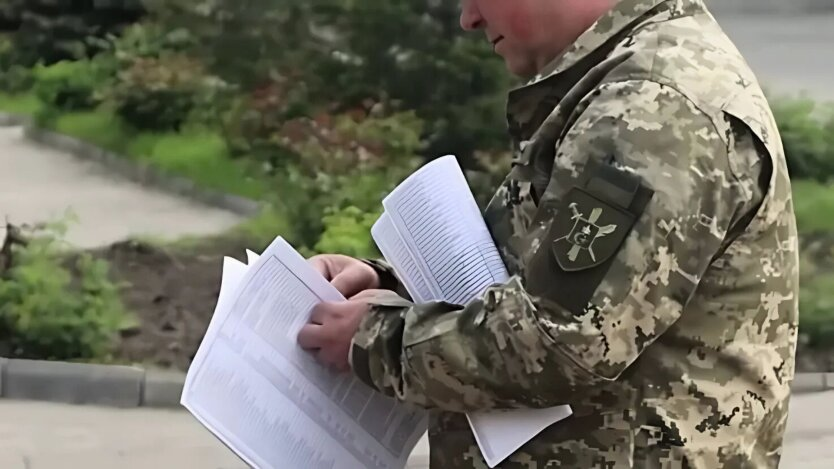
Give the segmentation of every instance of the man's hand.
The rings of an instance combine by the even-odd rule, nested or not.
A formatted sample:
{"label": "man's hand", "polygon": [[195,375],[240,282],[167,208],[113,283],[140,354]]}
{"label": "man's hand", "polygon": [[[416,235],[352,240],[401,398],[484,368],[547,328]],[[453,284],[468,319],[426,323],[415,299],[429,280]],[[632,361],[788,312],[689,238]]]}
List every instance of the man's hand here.
{"label": "man's hand", "polygon": [[297,339],[299,344],[302,348],[315,354],[318,361],[331,368],[341,372],[345,372],[351,370],[348,358],[352,340],[362,320],[369,311],[369,305],[362,301],[351,300],[342,302],[324,302],[319,304],[312,310],[310,323],[302,327]]}
{"label": "man's hand", "polygon": [[313,256],[309,260],[310,264],[320,273],[347,299],[365,290],[378,288],[380,284],[379,276],[371,266],[357,259],[348,256],[331,254]]}

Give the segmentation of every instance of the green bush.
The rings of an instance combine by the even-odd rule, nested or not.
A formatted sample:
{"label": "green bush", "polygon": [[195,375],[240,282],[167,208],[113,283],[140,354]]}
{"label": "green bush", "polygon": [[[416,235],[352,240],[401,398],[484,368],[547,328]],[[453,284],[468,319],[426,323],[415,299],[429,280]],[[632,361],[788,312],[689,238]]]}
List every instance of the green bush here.
{"label": "green bush", "polygon": [[789,169],[792,179],[811,179],[823,182],[831,180],[834,175],[834,108],[820,106],[811,99],[785,98],[773,98],[771,104],[783,142]]}
{"label": "green bush", "polygon": [[328,210],[323,219],[324,229],[321,237],[315,247],[315,251],[321,253],[337,253],[362,258],[377,258],[380,254],[371,236],[370,231],[373,225],[382,213],[381,207],[371,212],[364,212],[353,205],[339,210]]}
{"label": "green bush", "polygon": [[12,40],[8,37],[0,35],[0,92],[13,93],[19,93],[27,91],[32,87],[34,80],[32,70],[17,63],[13,44]]}
{"label": "green bush", "polygon": [[[67,360],[102,358],[107,356],[121,328],[128,324],[128,316],[121,302],[117,286],[109,280],[107,264],[82,252],[73,264],[67,267],[56,237],[49,234],[34,238],[26,247],[14,247],[12,268],[0,279],[0,342],[7,343],[12,357],[36,359]],[[76,281],[72,274],[73,270],[78,273]]]}
{"label": "green bush", "polygon": [[31,69],[17,65],[12,65],[6,70],[0,69],[0,91],[11,93],[20,93],[28,91],[34,86],[35,80],[34,74]]}
{"label": "green bush", "polygon": [[34,91],[40,100],[48,106],[60,111],[69,110],[82,110],[94,108],[97,104],[95,93],[101,81],[99,72],[92,62],[85,60],[78,61],[62,61],[49,66],[39,66],[34,69]]}
{"label": "green bush", "polygon": [[410,112],[386,116],[358,118],[343,115],[317,121],[302,119],[287,124],[277,138],[295,157],[274,172],[276,181],[272,188],[276,202],[292,222],[295,244],[310,247],[316,246],[325,228],[324,215],[352,207],[367,213],[377,210],[386,194],[415,168],[420,160],[416,156],[422,122]]}
{"label": "green bush", "polygon": [[118,114],[130,125],[141,130],[157,131],[178,130],[185,124],[197,101],[204,83],[205,76],[199,63],[183,55],[178,55],[161,58],[136,58],[129,67],[118,74],[116,82],[107,95],[108,100],[113,103]]}
{"label": "green bush", "polygon": [[96,54],[98,48],[93,38],[100,39],[140,19],[144,15],[143,0],[94,1],[13,0],[16,4],[16,12],[19,22],[11,29],[18,63],[25,66],[33,66],[38,63],[49,65],[60,61],[81,59]]}
{"label": "green bush", "polygon": [[834,342],[834,284],[834,233],[828,232],[805,236],[802,241],[802,248],[800,252],[800,284],[799,307],[800,313],[799,330],[803,343],[811,348],[830,347]]}
{"label": "green bush", "polygon": [[806,235],[821,233],[834,233],[834,187],[828,184],[823,184],[810,180],[800,180],[794,179],[792,183],[792,192],[798,228],[801,234]]}
{"label": "green bush", "polygon": [[466,34],[459,29],[457,5],[447,2],[426,2],[422,0],[365,0],[358,2],[316,2],[294,1],[278,3],[267,0],[240,1],[236,0],[153,0],[148,8],[172,29],[187,27],[196,38],[194,51],[214,74],[246,91],[268,88],[277,80],[282,88],[272,95],[285,97],[265,112],[250,114],[256,123],[273,118],[271,113],[301,112],[308,116],[322,110],[336,114],[381,103],[390,111],[414,111],[426,124],[421,130],[421,137],[428,144],[419,150],[421,155],[431,158],[440,153],[456,153],[467,167],[474,150],[506,148],[504,98],[510,79],[501,60],[479,35]]}

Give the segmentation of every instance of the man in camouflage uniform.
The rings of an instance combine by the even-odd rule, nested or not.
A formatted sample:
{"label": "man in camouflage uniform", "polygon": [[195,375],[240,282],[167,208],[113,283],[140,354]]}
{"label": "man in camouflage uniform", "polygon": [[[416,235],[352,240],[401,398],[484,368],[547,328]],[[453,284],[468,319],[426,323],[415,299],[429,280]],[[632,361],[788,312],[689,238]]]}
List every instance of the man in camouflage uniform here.
{"label": "man in camouflage uniform", "polygon": [[[349,352],[352,371],[378,391],[433,410],[429,433],[432,468],[486,468],[464,412],[571,405],[574,415],[549,427],[497,466],[503,468],[660,468],[777,467],[786,423],[797,333],[798,248],[789,177],[777,128],[756,78],[700,0],[620,0],[524,86],[509,93],[508,120],[516,151],[513,169],[489,205],[484,216],[513,278],[504,285],[495,285],[470,304],[410,304],[389,295],[361,293],[355,301],[322,305],[299,339],[303,347],[317,350],[322,361],[347,370]],[[339,256],[321,256],[311,260],[341,291],[353,294],[366,289],[402,290],[384,262],[365,263]],[[465,0],[463,25],[474,28],[484,21],[472,5],[497,0]]]}

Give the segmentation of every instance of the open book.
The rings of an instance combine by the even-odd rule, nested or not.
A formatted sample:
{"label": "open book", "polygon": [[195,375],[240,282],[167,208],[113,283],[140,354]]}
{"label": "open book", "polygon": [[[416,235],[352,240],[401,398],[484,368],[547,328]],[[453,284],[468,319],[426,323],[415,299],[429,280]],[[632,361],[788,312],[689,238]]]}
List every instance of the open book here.
{"label": "open book", "polygon": [[[463,173],[454,156],[448,155],[428,163],[406,179],[383,201],[384,212],[372,228],[372,235],[381,253],[392,266],[411,297],[417,303],[440,301],[463,305],[476,298],[489,286],[506,282],[508,274]],[[571,415],[571,409],[567,405],[544,409],[528,409],[475,413],[467,416],[484,458],[492,468],[548,426]]]}
{"label": "open book", "polygon": [[337,374],[327,370],[297,345],[296,338],[301,327],[308,322],[311,309],[319,302],[344,300],[341,294],[280,236],[260,256],[248,250],[248,266],[230,258],[224,259],[221,289],[212,321],[189,369],[180,402],[200,422],[250,466],[260,469],[378,469],[405,468],[408,458],[427,427],[426,411],[397,402],[374,391],[349,373]]}

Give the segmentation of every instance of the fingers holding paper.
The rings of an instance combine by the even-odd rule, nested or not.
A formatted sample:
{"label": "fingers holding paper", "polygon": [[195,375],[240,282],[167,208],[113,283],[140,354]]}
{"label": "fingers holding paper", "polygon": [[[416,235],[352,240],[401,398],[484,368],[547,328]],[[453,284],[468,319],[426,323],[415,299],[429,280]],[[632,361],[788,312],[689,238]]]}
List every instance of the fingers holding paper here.
{"label": "fingers holding paper", "polygon": [[324,302],[317,305],[311,312],[310,323],[303,326],[297,337],[297,341],[302,348],[314,354],[319,362],[328,367],[341,372],[350,371],[349,353],[353,336],[369,310],[369,305],[362,301],[346,301],[337,303],[329,302]]}
{"label": "fingers holding paper", "polygon": [[343,255],[330,254],[316,255],[309,259],[310,264],[320,273],[345,297],[349,298],[367,289],[377,288],[380,284],[380,278],[374,268],[358,259]]}

